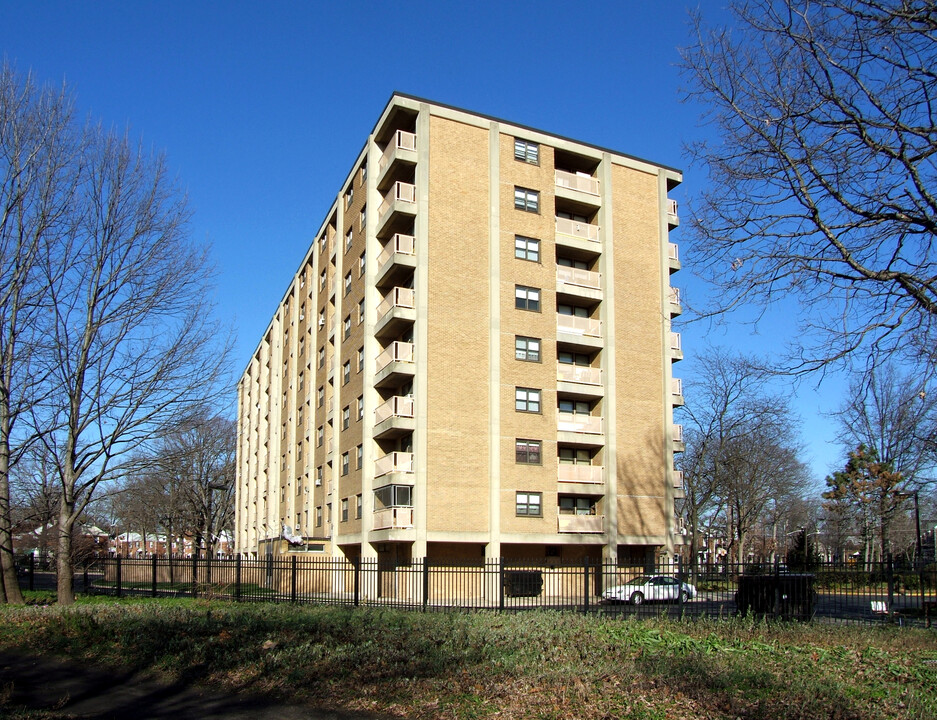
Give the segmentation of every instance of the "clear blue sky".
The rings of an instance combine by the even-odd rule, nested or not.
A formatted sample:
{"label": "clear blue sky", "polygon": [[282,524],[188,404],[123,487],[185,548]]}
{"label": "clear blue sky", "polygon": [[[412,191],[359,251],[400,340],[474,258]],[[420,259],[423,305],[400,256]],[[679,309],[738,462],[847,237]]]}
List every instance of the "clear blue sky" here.
{"label": "clear blue sky", "polygon": [[[681,145],[701,135],[699,108],[681,101],[678,47],[687,43],[687,3],[674,0],[573,3],[449,2],[18,2],[0,0],[0,53],[42,82],[65,83],[76,93],[79,111],[141,138],[148,147],[164,151],[187,191],[193,212],[192,236],[211,244],[217,269],[217,301],[219,318],[237,328],[236,373],[244,367],[359,150],[391,93],[397,90],[611,148],[685,170],[684,184],[672,194],[681,203],[706,181],[701,170],[687,167]],[[819,480],[841,462],[830,420],[819,413],[836,406],[843,384],[829,377],[818,392],[809,380],[796,389],[796,407],[803,419],[807,456]],[[755,336],[747,325],[716,331],[699,326],[683,327],[686,359],[674,368],[676,376],[691,377],[693,351],[708,341],[751,353],[771,353],[792,329],[780,311],[762,321]],[[679,229],[670,238],[680,244],[685,269],[673,279],[691,300],[705,291],[691,276],[692,253]],[[701,1],[705,15],[719,19],[721,3]]]}

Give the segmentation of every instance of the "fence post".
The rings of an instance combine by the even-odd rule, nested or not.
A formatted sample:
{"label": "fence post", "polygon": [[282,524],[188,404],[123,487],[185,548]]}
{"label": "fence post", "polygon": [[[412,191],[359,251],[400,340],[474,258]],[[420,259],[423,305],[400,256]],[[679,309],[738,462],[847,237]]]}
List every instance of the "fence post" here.
{"label": "fence post", "polygon": [[30,591],[34,590],[35,562],[35,551],[29,555],[28,589]]}
{"label": "fence post", "polygon": [[589,609],[589,560],[588,556],[583,559],[583,568],[584,572],[583,577],[584,605],[584,612],[587,613]]}
{"label": "fence post", "polygon": [[675,557],[676,571],[676,575],[678,582],[678,601],[681,613],[682,615],[684,602],[684,592],[683,588],[684,582],[684,574],[682,566],[682,559],[679,555]]}
{"label": "fence post", "polygon": [[192,578],[191,595],[193,598],[197,597],[197,592],[198,556],[198,552],[197,548],[193,548],[192,559]]}
{"label": "fence post", "polygon": [[90,561],[86,560],[83,565],[83,587],[85,593],[89,593],[89,588],[88,567]]}
{"label": "fence post", "polygon": [[886,575],[888,591],[888,598],[887,609],[890,615],[892,610],[894,598],[894,578],[893,557],[891,551],[887,555]]}
{"label": "fence post", "polygon": [[295,554],[291,556],[291,579],[290,602],[295,604],[297,593],[297,557]]}
{"label": "fence post", "polygon": [[241,556],[239,552],[236,556],[235,571],[235,601],[239,602],[241,598]]}
{"label": "fence post", "polygon": [[152,556],[152,587],[151,591],[152,597],[157,597],[157,557],[155,553]]}
{"label": "fence post", "polygon": [[116,595],[119,599],[122,595],[121,574],[121,556],[119,553],[116,557]]}
{"label": "fence post", "polygon": [[353,566],[353,603],[356,608],[359,604],[360,590],[360,573],[361,557],[356,557],[352,560]]}
{"label": "fence post", "polygon": [[779,618],[781,614],[781,595],[780,572],[780,560],[776,556],[774,571],[775,578],[774,587],[774,607],[773,614],[775,619]]}
{"label": "fence post", "polygon": [[499,611],[504,611],[504,558],[501,557],[497,559],[498,565],[498,577],[499,599]]}
{"label": "fence post", "polygon": [[429,569],[430,563],[428,557],[423,557],[422,578],[422,610],[425,612],[427,608],[429,591]]}

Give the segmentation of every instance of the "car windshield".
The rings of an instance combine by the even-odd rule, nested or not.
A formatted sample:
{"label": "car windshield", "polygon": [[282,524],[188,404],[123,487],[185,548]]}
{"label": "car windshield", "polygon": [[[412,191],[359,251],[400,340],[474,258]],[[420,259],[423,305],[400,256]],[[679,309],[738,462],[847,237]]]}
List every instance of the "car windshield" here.
{"label": "car windshield", "polygon": [[626,584],[633,585],[645,585],[650,583],[650,578],[645,576],[640,576],[635,578]]}

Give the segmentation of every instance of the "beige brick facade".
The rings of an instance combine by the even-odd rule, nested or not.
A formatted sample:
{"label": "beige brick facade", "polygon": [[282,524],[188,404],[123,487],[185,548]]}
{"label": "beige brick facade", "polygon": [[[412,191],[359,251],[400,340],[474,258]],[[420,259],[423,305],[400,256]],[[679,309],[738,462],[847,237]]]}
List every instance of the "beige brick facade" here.
{"label": "beige brick facade", "polygon": [[673,400],[671,316],[680,310],[671,300],[669,275],[677,266],[668,234],[678,221],[666,192],[682,180],[679,171],[524,127],[402,95],[393,96],[351,170],[239,383],[237,550],[242,553],[295,552],[377,557],[399,562],[425,556],[442,561],[555,556],[574,562],[590,556],[645,558],[672,552],[674,543]]}

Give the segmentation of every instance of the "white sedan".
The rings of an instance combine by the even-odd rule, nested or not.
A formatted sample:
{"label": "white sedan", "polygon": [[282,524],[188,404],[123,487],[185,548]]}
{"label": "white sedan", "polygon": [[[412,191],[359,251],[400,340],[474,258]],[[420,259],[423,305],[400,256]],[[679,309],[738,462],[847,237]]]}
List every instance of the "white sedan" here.
{"label": "white sedan", "polygon": [[629,602],[636,605],[651,601],[676,602],[680,601],[685,602],[696,596],[696,588],[692,584],[681,582],[674,577],[662,576],[640,576],[625,584],[607,588],[602,595],[604,600],[610,602]]}

